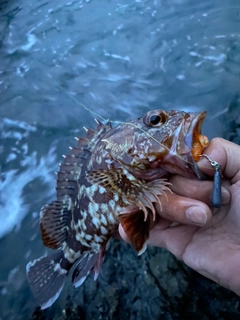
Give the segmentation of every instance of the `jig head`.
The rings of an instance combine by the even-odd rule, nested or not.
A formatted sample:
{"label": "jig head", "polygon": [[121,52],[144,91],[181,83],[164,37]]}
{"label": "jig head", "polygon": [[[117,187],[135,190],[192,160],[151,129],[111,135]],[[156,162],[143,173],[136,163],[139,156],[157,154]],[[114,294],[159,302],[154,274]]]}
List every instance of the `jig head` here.
{"label": "jig head", "polygon": [[206,154],[202,154],[201,157],[206,157],[209,161],[212,167],[215,171],[213,183],[213,187],[211,196],[211,200],[213,207],[218,208],[220,207],[222,203],[221,194],[221,180],[222,176],[221,169],[221,164],[214,160],[211,160]]}

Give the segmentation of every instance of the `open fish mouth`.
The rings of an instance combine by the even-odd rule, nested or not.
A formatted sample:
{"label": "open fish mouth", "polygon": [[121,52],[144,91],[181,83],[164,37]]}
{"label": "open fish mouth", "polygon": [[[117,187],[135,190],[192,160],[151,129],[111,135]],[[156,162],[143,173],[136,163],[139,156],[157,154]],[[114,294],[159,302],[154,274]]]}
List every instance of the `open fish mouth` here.
{"label": "open fish mouth", "polygon": [[202,130],[203,121],[205,120],[206,116],[206,112],[201,112],[203,113],[193,113],[191,117],[192,119],[187,133],[184,140],[185,140],[185,144],[191,149],[191,154],[190,152],[188,161],[193,164],[191,165],[193,170],[196,174],[199,179],[207,179],[207,176],[201,172],[196,163],[200,160],[203,149],[207,147],[209,145],[209,141],[207,137],[206,136],[201,134]]}
{"label": "open fish mouth", "polygon": [[194,142],[196,142],[197,136],[201,134],[203,121],[205,120],[206,116],[206,112],[201,112],[203,113],[192,113],[190,117],[190,124],[188,128],[188,132],[186,133],[184,141],[188,148],[192,149]]}

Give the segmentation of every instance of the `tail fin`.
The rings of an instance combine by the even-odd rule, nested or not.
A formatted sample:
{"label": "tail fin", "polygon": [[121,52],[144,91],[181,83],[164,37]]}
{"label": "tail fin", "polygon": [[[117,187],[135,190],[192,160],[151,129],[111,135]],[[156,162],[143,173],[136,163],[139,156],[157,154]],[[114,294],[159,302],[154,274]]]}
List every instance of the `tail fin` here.
{"label": "tail fin", "polygon": [[68,271],[60,267],[60,261],[63,257],[63,253],[61,252],[54,255],[42,257],[33,261],[28,263],[26,267],[27,276],[30,287],[42,310],[51,306],[59,296],[61,292],[65,282]]}

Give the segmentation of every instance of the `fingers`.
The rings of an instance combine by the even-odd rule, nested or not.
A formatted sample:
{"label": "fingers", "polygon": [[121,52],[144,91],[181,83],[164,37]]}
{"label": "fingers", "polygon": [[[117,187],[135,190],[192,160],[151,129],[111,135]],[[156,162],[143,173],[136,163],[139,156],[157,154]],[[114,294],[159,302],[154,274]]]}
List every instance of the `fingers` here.
{"label": "fingers", "polygon": [[207,224],[211,221],[212,213],[208,205],[198,200],[192,199],[173,193],[172,194],[168,193],[167,197],[161,196],[160,199],[162,206],[162,211],[159,204],[155,204],[156,210],[160,216],[168,220],[183,224],[199,226],[203,226]]}
{"label": "fingers", "polygon": [[[181,260],[186,247],[189,243],[198,227],[196,226],[180,225],[173,227],[168,228],[169,222],[161,217],[158,222],[155,226],[150,232],[148,241],[148,245],[160,247],[165,248],[168,250]],[[119,234],[121,235],[122,239],[129,243],[130,242],[123,229],[121,225],[119,225]],[[165,224],[165,229],[164,227]]]}
{"label": "fingers", "polygon": [[[157,229],[163,230],[167,228],[172,225],[172,222],[186,225],[201,226],[207,225],[211,221],[212,217],[212,213],[209,207],[204,203],[198,200],[192,199],[187,198],[173,193],[168,193],[167,197],[161,195],[160,199],[162,206],[161,210],[159,203],[154,203],[156,211],[159,215],[157,219],[150,229],[155,230],[153,234],[155,234]],[[119,228],[119,234],[126,242],[130,242],[129,241],[120,223]],[[159,244],[161,241],[159,237]],[[157,226],[153,225],[157,224]]]}
{"label": "fingers", "polygon": [[[171,190],[182,196],[189,198],[190,198],[201,201],[205,203],[209,206],[211,206],[211,194],[213,186],[213,182],[211,181],[202,181],[194,179],[185,178],[180,176],[174,176],[170,178],[171,185]],[[222,193],[222,205],[229,204],[231,199],[230,193],[227,187],[229,186],[229,182],[227,181],[223,182]]]}
{"label": "fingers", "polygon": [[[239,180],[240,176],[240,146],[237,145],[229,141],[225,140],[221,138],[216,138],[211,141],[209,145],[203,152],[208,155],[211,160],[215,160],[221,164],[222,170],[224,176],[231,179],[234,177]],[[199,168],[205,173],[209,175],[213,176],[215,171],[211,167],[210,163],[206,158],[202,158],[198,163]]]}
{"label": "fingers", "polygon": [[[159,216],[160,217],[156,217],[156,220],[151,223],[150,227],[151,233],[157,227],[158,230],[163,230],[169,227],[172,223],[172,221],[168,220],[165,219]],[[119,224],[118,233],[123,240],[129,243],[130,243],[130,241],[125,232],[121,224]],[[143,222],[144,224],[144,221]]]}
{"label": "fingers", "polygon": [[[167,193],[167,197],[161,195],[160,199],[162,207],[162,211],[158,203],[154,203],[156,211],[160,219],[158,219],[157,224],[161,230],[165,229],[171,225],[173,221],[176,223],[197,226],[203,226],[208,224],[212,218],[212,212],[208,205],[211,205],[210,196],[212,188],[212,181],[200,181],[186,178],[179,176],[174,176],[169,180],[172,184],[171,189],[179,194],[171,193]],[[125,241],[129,242],[129,241],[121,225],[119,227],[119,232],[121,236]],[[228,203],[230,200],[228,190],[225,194],[223,191],[223,203]],[[154,235],[156,231],[155,227]]]}
{"label": "fingers", "polygon": [[168,250],[178,258],[182,260],[185,249],[191,240],[193,236],[197,229],[197,226],[179,225],[171,228],[167,228],[164,230],[161,229],[161,225],[159,222],[150,233],[148,241],[148,244],[154,246],[166,248]]}

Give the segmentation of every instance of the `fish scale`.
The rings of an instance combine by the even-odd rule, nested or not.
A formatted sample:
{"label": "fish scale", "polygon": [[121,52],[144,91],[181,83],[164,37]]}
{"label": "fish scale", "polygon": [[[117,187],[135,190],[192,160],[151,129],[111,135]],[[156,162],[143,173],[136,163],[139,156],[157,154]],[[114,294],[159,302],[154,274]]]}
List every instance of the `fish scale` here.
{"label": "fish scale", "polygon": [[[143,253],[147,246],[147,242],[151,220],[155,220],[156,214],[155,204],[161,205],[161,197],[170,192],[169,183],[166,178],[172,173],[194,178],[202,178],[201,174],[194,163],[193,155],[200,154],[203,148],[201,141],[206,145],[206,140],[200,133],[202,123],[207,113],[186,113],[182,111],[165,111],[160,109],[150,111],[141,118],[122,124],[113,129],[109,122],[105,125],[97,121],[97,131],[85,128],[86,138],[76,138],[78,144],[70,149],[70,154],[64,155],[64,159],[57,174],[56,189],[58,199],[43,207],[40,214],[40,227],[43,244],[50,249],[58,250],[56,254],[43,257],[28,263],[26,269],[30,287],[42,309],[50,307],[60,294],[70,270],[72,270],[72,283],[76,287],[82,284],[90,272],[94,273],[96,280],[104,258],[107,242],[117,229],[120,222],[133,246],[139,254]],[[191,152],[194,144],[194,154]]]}

